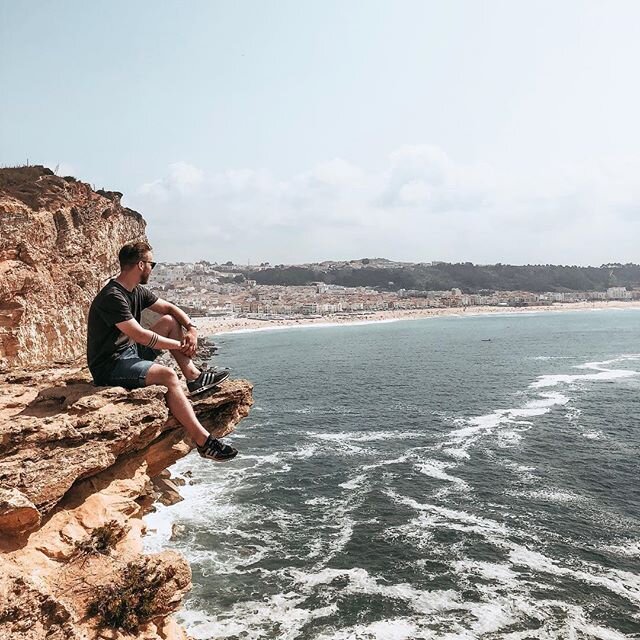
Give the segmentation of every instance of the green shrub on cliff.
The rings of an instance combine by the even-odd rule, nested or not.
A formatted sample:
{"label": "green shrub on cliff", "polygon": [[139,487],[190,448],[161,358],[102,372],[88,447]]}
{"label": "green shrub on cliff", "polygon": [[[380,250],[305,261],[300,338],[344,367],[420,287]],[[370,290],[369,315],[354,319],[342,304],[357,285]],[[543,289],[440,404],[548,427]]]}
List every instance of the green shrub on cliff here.
{"label": "green shrub on cliff", "polygon": [[101,625],[129,632],[134,632],[164,609],[163,603],[159,601],[159,592],[163,585],[173,577],[175,570],[170,567],[161,568],[158,564],[149,559],[128,563],[116,583],[112,585],[98,587],[88,608],[89,615],[95,615],[99,617]]}

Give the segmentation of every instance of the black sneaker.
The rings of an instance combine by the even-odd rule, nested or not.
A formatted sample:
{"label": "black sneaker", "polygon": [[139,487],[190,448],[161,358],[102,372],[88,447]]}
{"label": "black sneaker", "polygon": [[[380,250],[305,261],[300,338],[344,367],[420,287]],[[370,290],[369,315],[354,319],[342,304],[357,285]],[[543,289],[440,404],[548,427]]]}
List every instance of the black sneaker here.
{"label": "black sneaker", "polygon": [[238,451],[229,445],[225,444],[209,435],[206,442],[201,446],[197,447],[198,452],[201,457],[218,462],[224,462],[232,459],[237,455]]}
{"label": "black sneaker", "polygon": [[219,371],[202,371],[199,377],[192,381],[187,381],[187,386],[191,396],[195,396],[215,387],[228,378],[230,374],[229,370],[223,370]]}

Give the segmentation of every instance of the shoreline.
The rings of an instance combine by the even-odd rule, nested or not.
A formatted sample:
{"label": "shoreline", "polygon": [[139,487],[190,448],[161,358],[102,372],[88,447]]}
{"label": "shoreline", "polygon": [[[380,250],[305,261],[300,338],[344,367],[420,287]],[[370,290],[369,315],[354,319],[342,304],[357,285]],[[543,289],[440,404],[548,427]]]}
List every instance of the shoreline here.
{"label": "shoreline", "polygon": [[307,327],[332,327],[348,325],[356,326],[375,323],[387,323],[399,321],[451,316],[460,317],[499,314],[507,315],[520,314],[553,313],[572,311],[597,311],[635,309],[640,310],[640,300],[632,301],[604,301],[569,303],[559,303],[549,306],[508,307],[482,306],[461,308],[457,307],[378,311],[363,314],[327,316],[307,318],[303,317],[262,320],[250,318],[224,316],[220,317],[203,317],[195,318],[200,334],[210,336],[228,333],[245,333]]}

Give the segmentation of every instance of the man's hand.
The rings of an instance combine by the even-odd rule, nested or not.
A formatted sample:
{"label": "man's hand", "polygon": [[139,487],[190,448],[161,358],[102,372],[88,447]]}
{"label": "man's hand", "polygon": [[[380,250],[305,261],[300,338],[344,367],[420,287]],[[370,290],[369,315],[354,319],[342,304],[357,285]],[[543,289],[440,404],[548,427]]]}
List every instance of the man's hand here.
{"label": "man's hand", "polygon": [[197,330],[192,326],[183,337],[181,344],[180,351],[185,355],[191,358],[195,355],[197,347]]}

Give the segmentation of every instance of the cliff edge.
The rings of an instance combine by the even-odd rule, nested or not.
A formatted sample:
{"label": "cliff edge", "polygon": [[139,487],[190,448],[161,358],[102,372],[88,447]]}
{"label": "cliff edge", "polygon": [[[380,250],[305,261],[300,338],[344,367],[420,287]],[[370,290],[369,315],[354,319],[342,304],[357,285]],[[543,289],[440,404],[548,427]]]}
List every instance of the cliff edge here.
{"label": "cliff edge", "polygon": [[[143,516],[159,498],[166,503],[181,500],[166,468],[192,450],[194,444],[169,413],[164,398],[165,388],[158,385],[128,392],[120,387],[94,387],[84,362],[86,314],[91,300],[106,278],[115,273],[117,251],[124,242],[144,238],[145,223],[140,214],[120,206],[120,193],[95,192],[90,186],[70,178],[59,178],[43,167],[0,169],[0,470],[0,640],[89,640],[94,638],[183,640],[188,637],[171,618],[191,585],[190,567],[182,555],[169,551],[158,554],[142,553]],[[218,438],[228,434],[250,411],[253,387],[244,380],[226,381],[218,392],[193,403],[202,424]]]}
{"label": "cliff edge", "polygon": [[0,367],[41,365],[51,361],[70,361],[84,355],[85,322],[87,309],[94,296],[108,277],[118,272],[117,254],[120,247],[127,242],[145,239],[145,222],[140,214],[119,204],[122,193],[95,191],[87,184],[70,177],[63,179],[41,165],[15,168],[0,169]]}

